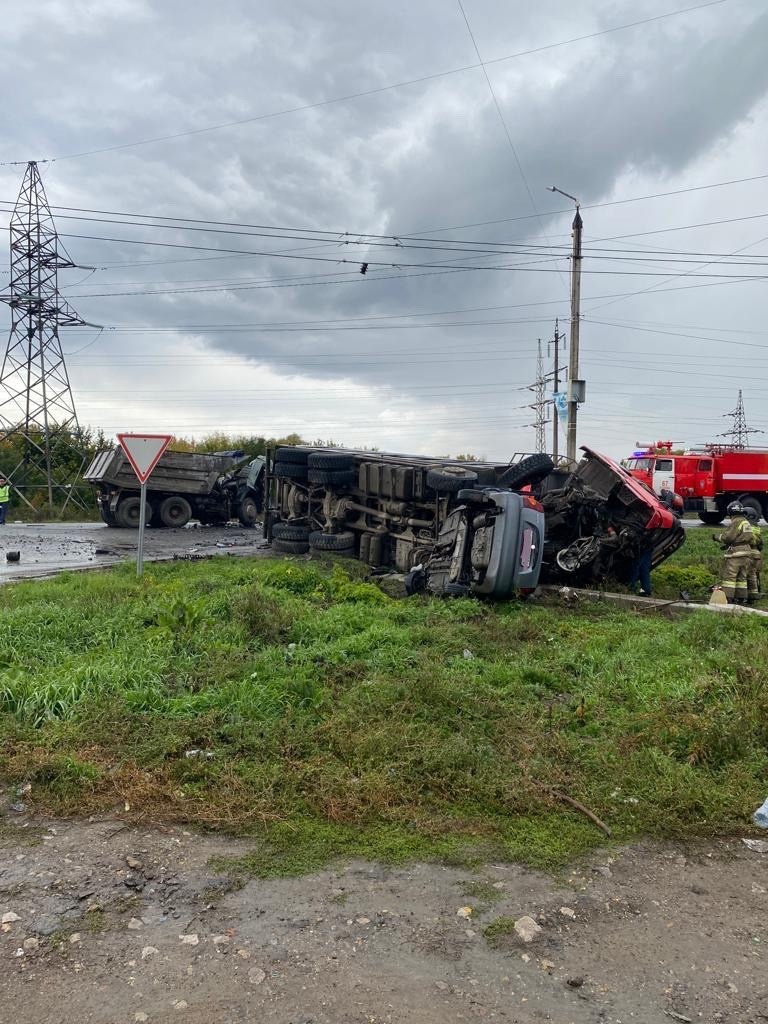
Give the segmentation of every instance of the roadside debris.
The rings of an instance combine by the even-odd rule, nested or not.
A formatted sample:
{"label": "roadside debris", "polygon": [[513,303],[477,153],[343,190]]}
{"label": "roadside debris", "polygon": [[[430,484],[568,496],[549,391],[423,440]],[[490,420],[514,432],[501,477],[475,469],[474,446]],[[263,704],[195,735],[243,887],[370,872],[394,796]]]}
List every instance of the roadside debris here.
{"label": "roadside debris", "polygon": [[754,824],[763,829],[768,829],[768,797],[764,802],[753,814],[753,820]]}
{"label": "roadside debris", "polygon": [[526,944],[532,943],[542,933],[543,929],[531,917],[526,915],[518,919],[514,925],[514,930],[518,937]]}
{"label": "roadside debris", "polygon": [[762,854],[768,853],[768,840],[745,838],[741,842],[754,852]]}

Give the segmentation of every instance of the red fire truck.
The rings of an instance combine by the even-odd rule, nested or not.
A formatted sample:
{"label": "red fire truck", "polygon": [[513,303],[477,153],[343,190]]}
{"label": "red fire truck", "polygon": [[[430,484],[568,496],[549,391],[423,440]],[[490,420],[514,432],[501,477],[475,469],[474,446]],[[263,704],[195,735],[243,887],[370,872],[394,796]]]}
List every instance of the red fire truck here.
{"label": "red fire truck", "polygon": [[673,452],[673,441],[657,441],[655,445],[638,445],[638,449],[622,463],[631,474],[658,492],[665,486],[683,497],[686,510],[698,512],[701,521],[710,525],[717,525],[725,518],[727,505],[734,500],[750,506],[761,516],[768,519],[768,450],[737,449],[716,445],[708,445],[700,449],[692,449],[680,454]]}

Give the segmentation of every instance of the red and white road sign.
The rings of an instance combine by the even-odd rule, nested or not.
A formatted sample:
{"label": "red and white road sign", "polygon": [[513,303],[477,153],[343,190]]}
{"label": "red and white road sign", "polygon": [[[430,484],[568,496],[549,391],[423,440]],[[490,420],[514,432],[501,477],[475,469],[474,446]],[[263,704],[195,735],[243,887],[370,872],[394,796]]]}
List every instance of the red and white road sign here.
{"label": "red and white road sign", "polygon": [[144,484],[150,476],[162,455],[172,440],[172,435],[150,434],[135,434],[121,433],[116,436],[140,483]]}

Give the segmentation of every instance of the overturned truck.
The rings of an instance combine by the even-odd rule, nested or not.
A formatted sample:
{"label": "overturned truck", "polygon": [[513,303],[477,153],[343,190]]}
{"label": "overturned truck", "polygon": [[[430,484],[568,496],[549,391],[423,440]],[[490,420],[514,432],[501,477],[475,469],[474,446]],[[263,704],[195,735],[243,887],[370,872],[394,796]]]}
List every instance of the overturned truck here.
{"label": "overturned truck", "polygon": [[638,554],[649,550],[654,567],[682,545],[685,535],[676,517],[614,460],[585,447],[583,460],[569,470],[556,469],[548,455],[531,455],[506,464],[466,462],[351,450],[279,447],[269,455],[265,533],[276,551],[294,554],[316,551],[356,557],[373,567],[404,573],[408,587],[446,595],[503,598],[532,589],[541,581],[586,585],[611,579],[626,583]]}

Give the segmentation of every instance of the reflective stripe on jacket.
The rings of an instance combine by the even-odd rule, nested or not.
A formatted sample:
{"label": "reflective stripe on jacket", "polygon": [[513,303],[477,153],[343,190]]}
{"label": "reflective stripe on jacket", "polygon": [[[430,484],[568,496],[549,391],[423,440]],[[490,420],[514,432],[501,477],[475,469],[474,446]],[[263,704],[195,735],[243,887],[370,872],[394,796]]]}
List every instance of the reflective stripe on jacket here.
{"label": "reflective stripe on jacket", "polygon": [[732,551],[740,549],[751,549],[754,545],[753,540],[752,527],[748,520],[741,516],[735,516],[728,528],[720,535],[719,540],[722,545]]}
{"label": "reflective stripe on jacket", "polygon": [[5,486],[0,486],[0,503],[8,503],[10,496],[10,486],[6,484]]}

